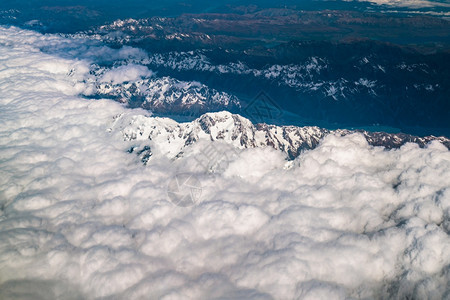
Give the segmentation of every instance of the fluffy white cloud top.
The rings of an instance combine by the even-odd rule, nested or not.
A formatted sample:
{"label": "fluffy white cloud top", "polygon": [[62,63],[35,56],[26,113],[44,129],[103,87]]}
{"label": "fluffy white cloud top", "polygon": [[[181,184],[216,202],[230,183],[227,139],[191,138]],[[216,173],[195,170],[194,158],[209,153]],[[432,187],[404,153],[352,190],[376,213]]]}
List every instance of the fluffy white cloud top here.
{"label": "fluffy white cloud top", "polygon": [[145,77],[150,77],[154,74],[146,67],[141,65],[131,64],[120,66],[107,71],[100,79],[101,82],[110,82],[114,84],[119,84],[125,82],[138,80]]}
{"label": "fluffy white cloud top", "polygon": [[370,2],[377,5],[385,5],[394,7],[417,8],[448,8],[450,7],[450,3],[447,2],[449,1],[440,1],[420,0],[359,0],[357,1],[364,2]]}
{"label": "fluffy white cloud top", "polygon": [[[0,299],[104,298],[123,299],[279,299],[407,298],[438,299],[450,297],[450,151],[435,141],[423,150],[412,143],[391,151],[368,145],[364,138],[358,134],[345,137],[329,136],[314,150],[305,152],[291,164],[287,164],[282,154],[271,149],[255,149],[239,150],[223,173],[213,177],[196,171],[194,160],[204,142],[192,146],[192,154],[173,162],[161,155],[142,165],[137,156],[125,151],[137,141],[125,142],[121,131],[109,130],[116,114],[146,114],[139,110],[127,110],[117,103],[106,100],[87,100],[76,96],[91,87],[82,79],[88,75],[89,64],[104,52],[113,53],[123,51],[100,47],[92,48],[89,56],[70,58],[55,49],[72,47],[70,40],[11,28],[0,28]],[[167,183],[179,172],[195,172],[203,190],[199,204],[185,208],[174,206],[167,197]]]}

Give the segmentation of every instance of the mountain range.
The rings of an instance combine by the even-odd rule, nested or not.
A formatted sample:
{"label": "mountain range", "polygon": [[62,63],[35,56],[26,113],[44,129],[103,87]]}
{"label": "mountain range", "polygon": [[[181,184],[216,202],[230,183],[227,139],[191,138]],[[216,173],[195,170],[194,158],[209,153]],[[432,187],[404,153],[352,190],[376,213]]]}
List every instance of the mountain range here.
{"label": "mountain range", "polygon": [[263,123],[255,124],[242,116],[225,111],[214,113],[206,113],[193,121],[180,123],[168,118],[139,115],[119,115],[115,117],[111,130],[122,132],[124,140],[138,142],[128,151],[139,155],[145,164],[155,151],[171,159],[175,159],[185,154],[187,148],[196,143],[202,141],[223,142],[231,146],[235,149],[271,147],[286,154],[286,159],[291,160],[299,156],[302,151],[313,149],[318,145],[325,136],[332,134],[342,136],[356,133],[363,135],[370,145],[383,147],[387,149],[398,148],[407,143],[414,143],[421,147],[425,147],[429,142],[438,141],[450,149],[450,138],[430,136],[421,137],[400,133],[394,134],[383,132],[372,132],[361,130],[330,130],[313,126],[302,127],[269,125]]}

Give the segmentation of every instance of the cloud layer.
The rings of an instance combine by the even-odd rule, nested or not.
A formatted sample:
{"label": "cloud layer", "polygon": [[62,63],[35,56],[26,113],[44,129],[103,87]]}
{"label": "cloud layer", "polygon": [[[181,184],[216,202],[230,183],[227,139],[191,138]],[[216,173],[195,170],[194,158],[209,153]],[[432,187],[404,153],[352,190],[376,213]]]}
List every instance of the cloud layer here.
{"label": "cloud layer", "polygon": [[[315,149],[304,153],[293,162],[286,162],[282,153],[269,148],[240,150],[231,160],[222,174],[211,176],[197,170],[195,156],[200,156],[209,143],[197,143],[190,148],[191,155],[173,162],[163,157],[151,160],[145,167],[136,156],[127,152],[134,142],[123,141],[121,132],[108,130],[118,114],[147,114],[141,110],[127,110],[117,103],[106,100],[87,100],[76,96],[91,88],[84,79],[89,73],[89,65],[107,53],[120,56],[120,52],[140,53],[132,48],[115,50],[96,46],[86,48],[91,54],[74,59],[57,50],[80,42],[11,28],[0,28],[0,241],[0,299],[52,298],[191,299],[259,299],[400,298],[411,297],[437,299],[449,297],[450,265],[450,152],[437,141],[422,149],[412,143],[391,151],[371,146],[358,134],[342,137],[330,135]],[[176,174],[191,172],[197,177],[202,187],[201,199],[197,205],[186,208],[174,206],[167,197],[167,185]]]}
{"label": "cloud layer", "polygon": [[416,0],[360,0],[360,2],[370,2],[377,5],[385,5],[394,7],[417,8],[449,8],[450,6],[449,2],[442,1]]}

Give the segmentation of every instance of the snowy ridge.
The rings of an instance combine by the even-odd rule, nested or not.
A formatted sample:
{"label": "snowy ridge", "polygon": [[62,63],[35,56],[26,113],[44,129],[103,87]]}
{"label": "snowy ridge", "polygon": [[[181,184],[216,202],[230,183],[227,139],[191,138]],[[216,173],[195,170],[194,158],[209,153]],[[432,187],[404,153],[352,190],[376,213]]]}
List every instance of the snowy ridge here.
{"label": "snowy ridge", "polygon": [[[192,71],[210,72],[222,74],[248,75],[258,78],[277,82],[278,85],[282,85],[294,88],[298,91],[308,93],[320,91],[324,96],[333,98],[335,100],[344,99],[351,95],[357,94],[362,91],[372,95],[376,95],[377,81],[362,77],[354,81],[345,78],[341,78],[330,80],[324,80],[323,75],[325,71],[330,71],[329,63],[326,58],[312,56],[300,63],[282,65],[278,64],[268,65],[260,69],[252,68],[240,61],[223,64],[215,65],[211,63],[207,56],[207,50],[199,50],[195,51],[183,52],[155,53],[149,57],[149,64],[154,66],[167,68],[178,71]],[[375,73],[386,73],[385,67],[377,65],[373,67]],[[369,60],[365,58],[362,64],[369,64]],[[411,67],[403,64],[404,68]]]}
{"label": "snowy ridge", "polygon": [[204,112],[208,110],[218,110],[239,108],[240,104],[238,98],[232,95],[212,89],[205,85],[194,81],[181,81],[167,76],[163,77],[155,77],[153,72],[143,65],[129,64],[125,64],[121,66],[109,68],[93,66],[91,82],[95,87],[95,97],[112,98],[123,103],[127,103],[132,107],[139,107],[154,111],[179,113],[186,110],[192,110],[193,106],[195,112]]}
{"label": "snowy ridge", "polygon": [[145,79],[135,81],[116,84],[109,82],[99,82],[96,86],[97,96],[106,97],[111,97],[122,102],[128,103],[133,107],[140,107],[154,111],[161,111],[180,112],[195,106],[196,110],[203,111],[210,109],[232,109],[240,106],[239,101],[235,96],[209,88],[205,85],[197,82],[187,82],[181,81],[168,77]]}
{"label": "snowy ridge", "polygon": [[275,65],[271,65],[261,69],[257,69],[251,68],[242,62],[240,62],[216,65],[212,64],[206,55],[207,50],[199,50],[195,51],[183,52],[156,53],[149,57],[149,63],[180,71],[193,70],[215,72],[221,73],[248,74],[255,76],[262,76],[271,79],[281,77],[288,83],[290,79],[298,77],[302,79],[309,77],[310,79],[316,74],[320,74],[322,70],[327,69],[327,60],[319,57],[310,57],[305,60],[303,64]]}
{"label": "snowy ridge", "polygon": [[333,131],[317,127],[280,126],[264,124],[253,124],[247,119],[239,115],[223,111],[216,113],[207,113],[192,122],[180,123],[167,118],[149,117],[142,115],[120,115],[115,119],[113,127],[122,132],[125,140],[137,140],[142,141],[149,140],[153,142],[152,147],[156,148],[158,152],[163,154],[170,158],[180,157],[184,152],[186,148],[198,141],[222,141],[238,149],[251,148],[264,148],[268,146],[285,153],[289,159],[293,159],[300,155],[301,151],[315,148],[325,136],[332,134],[343,136],[358,132],[362,134],[370,145],[390,148],[397,148],[409,142],[417,144],[422,147],[435,139],[450,148],[450,140],[444,137],[418,137],[402,133],[394,134],[379,132],[358,131],[341,129]]}
{"label": "snowy ridge", "polygon": [[[285,85],[303,91],[308,90],[315,91],[322,87],[326,90],[333,89],[334,86],[341,86],[343,82],[337,81],[324,81],[319,78],[322,72],[328,68],[328,63],[326,59],[312,56],[307,59],[302,63],[282,65],[278,64],[268,65],[260,69],[252,68],[240,61],[225,64],[213,65],[205,54],[208,50],[200,50],[198,51],[161,53],[156,53],[149,57],[149,61],[150,65],[167,68],[178,71],[192,71],[213,72],[219,74],[251,75],[257,78],[262,78],[267,80],[276,81],[281,85]],[[356,92],[356,90],[345,87],[351,92]],[[359,79],[364,81],[364,78]]]}
{"label": "snowy ridge", "polygon": [[137,19],[129,18],[123,20],[119,19],[109,24],[103,25],[94,30],[88,31],[87,33],[90,38],[98,40],[121,44],[131,42],[138,42],[145,39],[178,40],[179,41],[193,39],[206,42],[210,42],[211,38],[208,34],[200,33],[183,33],[176,31],[171,27],[172,23],[170,18],[162,17],[151,17],[153,18]]}
{"label": "snowy ridge", "polygon": [[[341,100],[363,92],[373,96],[377,96],[377,91],[386,84],[378,81],[389,72],[403,71],[408,73],[419,72],[423,75],[433,72],[427,64],[409,64],[402,62],[393,66],[381,65],[373,55],[364,56],[353,66],[354,70],[360,71],[365,70],[362,77],[355,79],[349,74],[343,74],[342,78],[327,79],[327,73],[333,73],[333,68],[327,58],[315,56],[311,56],[304,60],[297,63],[283,64],[270,64],[260,68],[253,68],[241,61],[215,65],[208,57],[209,50],[197,50],[195,51],[182,52],[154,53],[149,57],[148,64],[153,66],[166,68],[177,71],[192,71],[209,72],[219,74],[228,74],[252,76],[259,79],[269,80],[275,82],[280,86],[287,86],[295,89],[300,92],[311,93],[320,92],[323,96],[332,98],[336,100]],[[410,86],[418,91],[431,91],[441,87],[435,82],[419,82]]]}

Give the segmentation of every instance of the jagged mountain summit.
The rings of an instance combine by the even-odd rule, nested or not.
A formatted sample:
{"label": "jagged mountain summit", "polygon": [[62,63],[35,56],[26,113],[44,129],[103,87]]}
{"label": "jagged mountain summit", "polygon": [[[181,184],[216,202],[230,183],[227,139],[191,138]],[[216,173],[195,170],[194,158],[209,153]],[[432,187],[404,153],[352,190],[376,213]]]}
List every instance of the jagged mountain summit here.
{"label": "jagged mountain summit", "polygon": [[431,136],[421,137],[400,133],[371,132],[362,130],[348,130],[344,129],[330,130],[313,126],[298,127],[294,126],[280,126],[264,124],[254,124],[244,117],[225,111],[205,114],[191,122],[180,123],[168,118],[155,117],[140,115],[120,115],[115,118],[112,130],[120,130],[125,140],[132,141],[150,141],[142,148],[131,149],[130,152],[135,152],[147,160],[151,156],[154,149],[159,153],[172,159],[183,155],[188,147],[199,141],[222,141],[238,149],[261,147],[270,147],[284,152],[289,160],[295,159],[302,151],[315,148],[325,136],[330,134],[345,135],[356,133],[362,134],[370,145],[377,146],[382,146],[389,149],[399,147],[407,143],[415,143],[422,147],[432,141],[437,140],[450,149],[450,142],[449,138]]}

